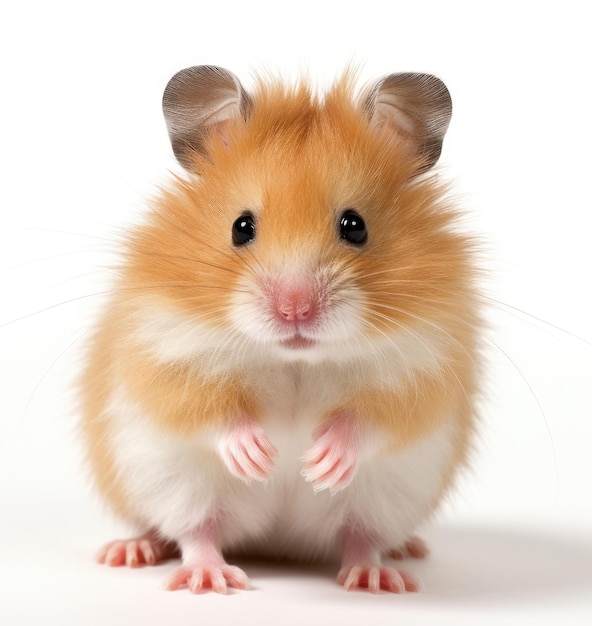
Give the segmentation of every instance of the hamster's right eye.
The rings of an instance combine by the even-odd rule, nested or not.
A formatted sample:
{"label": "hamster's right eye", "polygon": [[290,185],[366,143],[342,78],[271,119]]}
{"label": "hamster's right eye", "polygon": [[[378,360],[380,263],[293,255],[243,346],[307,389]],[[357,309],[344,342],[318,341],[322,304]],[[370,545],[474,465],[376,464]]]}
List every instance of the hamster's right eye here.
{"label": "hamster's right eye", "polygon": [[241,216],[237,219],[235,221],[232,228],[232,241],[235,246],[241,246],[246,244],[253,240],[254,240],[256,231],[254,217],[249,213]]}

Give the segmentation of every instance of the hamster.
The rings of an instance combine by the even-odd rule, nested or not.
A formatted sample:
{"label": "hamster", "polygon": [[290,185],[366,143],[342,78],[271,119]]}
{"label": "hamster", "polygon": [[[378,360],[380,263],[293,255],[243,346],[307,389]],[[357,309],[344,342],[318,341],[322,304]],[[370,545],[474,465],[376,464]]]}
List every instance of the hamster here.
{"label": "hamster", "polygon": [[387,558],[403,554],[422,556],[426,549],[413,532],[433,513],[466,460],[475,424],[481,322],[475,245],[457,226],[458,212],[432,167],[437,162],[452,112],[450,94],[440,79],[427,74],[395,73],[361,89],[349,70],[322,95],[302,81],[292,84],[262,79],[248,92],[227,69],[202,65],[180,71],[167,83],[162,106],[174,154],[186,171],[158,193],[143,224],[129,231],[113,293],[93,336],[81,385],[83,440],[96,487],[114,512],[138,530],[135,538],[106,544],[97,560],[112,566],[147,566],[178,555],[182,561],[165,580],[165,588],[218,592],[249,587],[246,573],[226,560],[229,554],[253,554],[300,560],[339,559],[337,582],[347,590],[399,592],[419,590],[419,581]]}

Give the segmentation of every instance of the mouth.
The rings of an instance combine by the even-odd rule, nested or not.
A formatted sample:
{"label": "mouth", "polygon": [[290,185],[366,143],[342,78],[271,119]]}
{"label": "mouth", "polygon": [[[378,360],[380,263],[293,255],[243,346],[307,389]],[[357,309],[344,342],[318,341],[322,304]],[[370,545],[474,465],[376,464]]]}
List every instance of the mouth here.
{"label": "mouth", "polygon": [[283,347],[293,350],[303,350],[315,346],[317,342],[315,340],[304,337],[300,334],[296,334],[291,337],[280,342]]}

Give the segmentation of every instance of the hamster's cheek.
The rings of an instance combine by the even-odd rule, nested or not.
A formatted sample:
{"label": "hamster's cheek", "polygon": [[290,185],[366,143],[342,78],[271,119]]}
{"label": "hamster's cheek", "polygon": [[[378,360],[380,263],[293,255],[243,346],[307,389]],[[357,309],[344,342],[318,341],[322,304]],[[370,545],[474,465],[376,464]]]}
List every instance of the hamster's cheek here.
{"label": "hamster's cheek", "polygon": [[224,330],[206,322],[198,317],[191,315],[165,303],[157,303],[150,302],[139,308],[134,317],[133,322],[134,327],[131,335],[134,340],[146,347],[154,358],[163,363],[186,360],[207,352],[219,349],[228,333]]}

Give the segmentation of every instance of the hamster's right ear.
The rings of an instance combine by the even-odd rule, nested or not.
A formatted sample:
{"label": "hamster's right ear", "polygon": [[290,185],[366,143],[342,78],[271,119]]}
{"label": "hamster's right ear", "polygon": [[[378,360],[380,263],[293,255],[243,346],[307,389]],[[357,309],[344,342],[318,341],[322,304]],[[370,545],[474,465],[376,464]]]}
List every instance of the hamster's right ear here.
{"label": "hamster's right ear", "polygon": [[228,120],[239,117],[247,118],[251,103],[250,99],[235,75],[227,70],[214,66],[194,66],[182,70],[173,76],[166,87],[163,96],[163,110],[174,154],[183,167],[190,171],[195,169],[193,156],[195,152],[206,154],[205,142],[211,132],[218,133],[225,141],[225,128]]}

